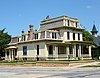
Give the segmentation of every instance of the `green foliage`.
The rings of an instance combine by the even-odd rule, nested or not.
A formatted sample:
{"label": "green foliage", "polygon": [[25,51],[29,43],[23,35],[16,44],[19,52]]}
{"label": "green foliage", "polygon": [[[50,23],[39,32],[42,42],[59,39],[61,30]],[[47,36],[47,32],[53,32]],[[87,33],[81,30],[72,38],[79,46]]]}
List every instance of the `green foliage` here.
{"label": "green foliage", "polygon": [[10,41],[11,40],[11,36],[7,34],[9,33],[5,32],[4,33],[5,29],[2,30],[0,30],[0,56],[3,56],[4,54],[4,50],[7,46],[7,45]]}
{"label": "green foliage", "polygon": [[93,43],[93,38],[92,38],[90,33],[86,30],[83,30],[83,34],[82,32],[83,36],[83,41],[92,41]]}

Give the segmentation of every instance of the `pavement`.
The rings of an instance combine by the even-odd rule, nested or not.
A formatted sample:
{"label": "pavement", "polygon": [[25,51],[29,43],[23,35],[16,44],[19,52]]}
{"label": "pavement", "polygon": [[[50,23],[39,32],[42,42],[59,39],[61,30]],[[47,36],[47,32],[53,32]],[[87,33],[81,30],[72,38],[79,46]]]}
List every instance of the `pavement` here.
{"label": "pavement", "polygon": [[71,67],[0,67],[0,78],[100,78],[100,68],[80,68],[78,67],[89,65],[95,65],[100,63],[98,62],[91,62],[93,63],[88,63],[84,64]]}
{"label": "pavement", "polygon": [[29,68],[16,68],[12,67],[14,68],[0,68],[0,78],[100,78],[100,68],[87,68],[89,69],[85,68],[74,68],[68,69],[70,68],[66,69],[68,68],[44,68],[42,67],[43,68],[39,67],[35,68],[37,67]]}
{"label": "pavement", "polygon": [[92,63],[87,63],[83,64],[83,63],[79,65],[72,66],[71,68],[77,68],[90,65],[95,65],[100,64],[100,62],[90,62]]}

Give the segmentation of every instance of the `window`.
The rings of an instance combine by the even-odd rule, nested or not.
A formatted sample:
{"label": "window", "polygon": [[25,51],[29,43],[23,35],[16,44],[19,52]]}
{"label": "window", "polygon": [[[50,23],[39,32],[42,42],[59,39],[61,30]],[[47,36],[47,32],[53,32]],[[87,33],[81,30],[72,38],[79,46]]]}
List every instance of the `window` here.
{"label": "window", "polygon": [[78,24],[76,21],[76,24],[75,22],[77,28]]}
{"label": "window", "polygon": [[39,33],[35,34],[35,39],[38,39],[38,34]]}
{"label": "window", "polygon": [[37,45],[37,55],[39,55],[39,45]]}
{"label": "window", "polygon": [[80,40],[80,33],[78,33],[78,40]]}
{"label": "window", "polygon": [[19,39],[18,37],[18,41],[19,43]]}
{"label": "window", "polygon": [[67,32],[67,37],[68,41],[70,38],[70,34],[71,33]]}
{"label": "window", "polygon": [[23,46],[23,55],[27,55],[27,46]]}
{"label": "window", "polygon": [[25,41],[26,40],[26,36],[23,36],[23,40]]}
{"label": "window", "polygon": [[68,21],[68,26],[70,26],[69,19]]}
{"label": "window", "polygon": [[52,34],[52,38],[55,39],[56,39],[56,33],[53,32]]}
{"label": "window", "polygon": [[75,40],[75,33],[73,33],[73,40]]}
{"label": "window", "polygon": [[49,47],[49,55],[52,55],[53,53],[53,46],[51,44]]}

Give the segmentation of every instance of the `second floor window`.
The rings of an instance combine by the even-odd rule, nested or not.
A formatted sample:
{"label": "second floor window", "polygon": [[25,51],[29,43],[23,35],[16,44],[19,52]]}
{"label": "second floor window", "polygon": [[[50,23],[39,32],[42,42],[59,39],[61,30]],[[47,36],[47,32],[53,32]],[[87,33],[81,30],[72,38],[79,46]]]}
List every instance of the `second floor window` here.
{"label": "second floor window", "polygon": [[26,36],[23,36],[23,41],[27,40],[26,39]]}
{"label": "second floor window", "polygon": [[39,45],[37,45],[37,55],[39,55]]}
{"label": "second floor window", "polygon": [[75,40],[75,33],[73,33],[73,40]]}
{"label": "second floor window", "polygon": [[35,39],[38,39],[38,34],[39,33],[35,34]]}
{"label": "second floor window", "polygon": [[67,37],[68,41],[70,38],[70,34],[71,33],[67,32]]}
{"label": "second floor window", "polygon": [[75,25],[76,23],[76,27],[78,27],[78,23],[76,21]]}
{"label": "second floor window", "polygon": [[78,33],[78,40],[80,40],[80,33]]}
{"label": "second floor window", "polygon": [[68,19],[68,26],[70,26],[70,21]]}
{"label": "second floor window", "polygon": [[57,34],[53,32],[52,34],[52,38],[55,39],[57,38],[56,35]]}
{"label": "second floor window", "polygon": [[19,39],[18,37],[18,41],[19,43]]}

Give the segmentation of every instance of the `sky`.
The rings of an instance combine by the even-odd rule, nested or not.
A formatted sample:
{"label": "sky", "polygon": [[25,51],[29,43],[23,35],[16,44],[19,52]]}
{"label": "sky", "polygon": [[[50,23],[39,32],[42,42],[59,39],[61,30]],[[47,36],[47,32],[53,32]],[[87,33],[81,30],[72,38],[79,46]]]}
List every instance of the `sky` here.
{"label": "sky", "polygon": [[[6,28],[6,32],[9,32],[7,33],[13,36],[17,36],[21,35],[21,31],[24,30],[26,34],[29,29],[29,24],[33,24],[34,26],[34,30],[37,29],[39,29],[40,25],[40,21],[44,20],[48,15],[52,18],[53,18],[64,15],[74,18],[78,18],[79,21],[82,26],[82,27],[86,28],[89,32],[92,30],[93,24],[95,24],[98,31],[100,31],[100,0],[0,0],[0,29]],[[98,32],[98,35],[100,35],[100,32]]]}

